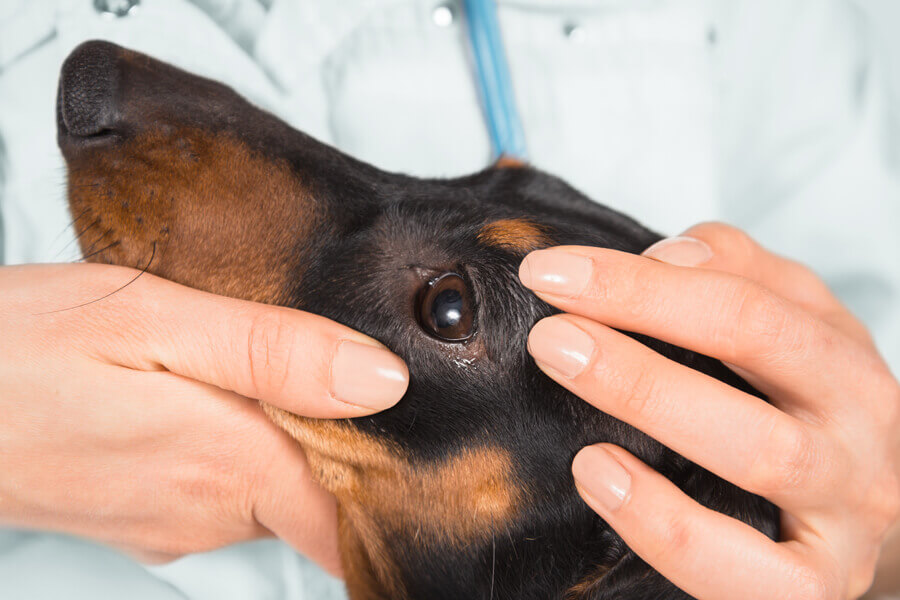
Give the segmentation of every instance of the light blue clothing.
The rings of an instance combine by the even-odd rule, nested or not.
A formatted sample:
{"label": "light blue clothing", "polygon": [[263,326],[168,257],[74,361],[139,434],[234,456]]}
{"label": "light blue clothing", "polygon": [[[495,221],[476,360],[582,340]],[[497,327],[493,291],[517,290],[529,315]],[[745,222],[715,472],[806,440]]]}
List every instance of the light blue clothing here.
{"label": "light blue clothing", "polygon": [[[864,22],[850,3],[830,0],[500,0],[498,13],[531,158],[534,165],[563,177],[595,199],[630,214],[663,233],[673,234],[700,220],[721,219],[736,224],[773,249],[811,265],[870,327],[895,371],[900,365],[900,139],[882,78],[884,66],[869,47]],[[72,260],[77,255],[66,209],[62,162],[55,145],[54,102],[58,69],[67,52],[86,38],[108,39],[226,83],[296,127],[380,167],[420,175],[457,175],[480,169],[490,161],[490,146],[469,64],[458,3],[433,0],[144,0],[135,12],[119,19],[97,13],[94,0],[0,0],[0,203],[7,263]],[[260,542],[186,558],[168,566],[146,568],[99,546],[59,536],[7,532],[0,535],[0,598],[325,599],[340,596],[339,586],[279,542]]]}

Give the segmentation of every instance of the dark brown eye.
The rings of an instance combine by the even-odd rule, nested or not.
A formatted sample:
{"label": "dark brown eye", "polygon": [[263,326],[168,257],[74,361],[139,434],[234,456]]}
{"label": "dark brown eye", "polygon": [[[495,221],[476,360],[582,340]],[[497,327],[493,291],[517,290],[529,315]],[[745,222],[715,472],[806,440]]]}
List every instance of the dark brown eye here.
{"label": "dark brown eye", "polygon": [[428,333],[442,340],[456,342],[470,338],[474,334],[472,302],[465,282],[462,277],[454,273],[447,273],[431,281],[419,294],[417,311],[420,324]]}

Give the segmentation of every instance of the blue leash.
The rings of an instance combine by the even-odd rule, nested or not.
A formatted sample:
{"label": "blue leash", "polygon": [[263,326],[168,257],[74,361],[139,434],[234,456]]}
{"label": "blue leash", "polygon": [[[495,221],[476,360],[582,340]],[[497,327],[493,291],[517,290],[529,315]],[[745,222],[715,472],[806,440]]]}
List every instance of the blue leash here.
{"label": "blue leash", "polygon": [[484,106],[485,116],[495,160],[504,157],[519,159],[526,162],[528,155],[523,126],[517,109],[508,65],[504,51],[494,0],[463,0],[469,40],[473,55],[477,81]]}

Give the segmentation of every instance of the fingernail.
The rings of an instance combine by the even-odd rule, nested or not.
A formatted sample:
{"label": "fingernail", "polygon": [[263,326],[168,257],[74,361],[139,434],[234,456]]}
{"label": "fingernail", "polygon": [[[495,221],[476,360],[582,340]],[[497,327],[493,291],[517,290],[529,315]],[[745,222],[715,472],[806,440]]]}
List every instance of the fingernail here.
{"label": "fingernail", "polygon": [[555,249],[536,251],[528,254],[520,265],[519,276],[523,284],[535,291],[550,293],[563,296],[576,296],[586,287],[591,277],[593,269],[592,261],[586,257]]}
{"label": "fingernail", "polygon": [[576,456],[573,462],[572,470],[577,486],[609,511],[614,511],[621,507],[630,493],[631,477],[629,473],[614,456],[601,446],[589,446],[582,449]]}
{"label": "fingernail", "polygon": [[528,350],[539,365],[547,366],[568,378],[575,377],[585,369],[589,363],[594,352],[594,341],[590,335],[563,317],[548,317],[538,322],[531,330],[528,340]]}
{"label": "fingernail", "polygon": [[353,405],[376,410],[382,410],[394,405],[401,399],[408,386],[408,369],[401,359],[386,349],[345,340],[339,343],[332,365],[331,376],[331,391],[334,397],[343,402]]}
{"label": "fingernail", "polygon": [[687,236],[677,236],[661,240],[648,248],[643,252],[643,256],[676,266],[699,266],[709,261],[713,256],[712,249],[703,241]]}

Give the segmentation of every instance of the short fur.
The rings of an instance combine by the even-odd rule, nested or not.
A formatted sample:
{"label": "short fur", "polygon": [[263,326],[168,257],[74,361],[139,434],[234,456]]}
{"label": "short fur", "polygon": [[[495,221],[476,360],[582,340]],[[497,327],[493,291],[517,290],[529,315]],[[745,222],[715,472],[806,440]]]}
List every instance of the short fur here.
{"label": "short fur", "polygon": [[[771,504],[716,477],[629,426],[593,408],[541,374],[525,350],[527,332],[536,321],[555,312],[518,283],[517,267],[528,250],[558,244],[600,246],[638,254],[660,237],[625,216],[592,201],[557,178],[512,161],[457,179],[420,179],[380,171],[312,139],[253,106],[226,87],[108,43],[88,42],[74,51],[62,68],[58,102],[59,143],[68,164],[70,208],[83,228],[80,244],[91,261],[132,266],[202,290],[303,309],[334,319],[381,340],[409,364],[410,388],[398,406],[367,418],[318,422],[265,406],[274,420],[301,442],[321,483],[339,499],[342,555],[351,599],[451,600],[481,598],[528,600],[681,599],[687,596],[644,563],[577,495],[569,469],[575,453],[586,444],[609,441],[631,451],[703,504],[740,519],[777,539],[779,514]],[[424,332],[414,312],[420,290],[435,276],[448,272],[461,274],[474,296],[476,335],[462,343],[444,342]],[[660,353],[748,392],[756,392],[718,361],[646,337],[634,336]]]}

